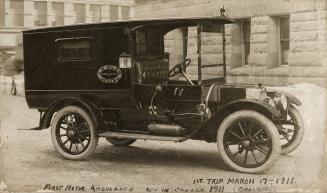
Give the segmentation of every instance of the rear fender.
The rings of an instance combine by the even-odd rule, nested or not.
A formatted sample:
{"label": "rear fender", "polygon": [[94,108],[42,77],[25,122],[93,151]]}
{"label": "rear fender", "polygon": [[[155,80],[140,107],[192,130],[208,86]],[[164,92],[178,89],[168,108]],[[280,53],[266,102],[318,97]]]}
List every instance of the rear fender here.
{"label": "rear fender", "polygon": [[281,116],[281,112],[275,108],[265,102],[259,100],[251,99],[241,99],[243,100],[239,100],[228,103],[218,108],[212,116],[212,117],[202,124],[199,129],[199,135],[205,138],[205,140],[211,142],[216,141],[216,138],[217,130],[221,122],[230,114],[237,111],[242,110],[253,110],[258,112],[264,115],[270,119],[272,120],[275,117],[279,117]]}
{"label": "rear fender", "polygon": [[46,111],[44,112],[39,124],[39,129],[45,129],[49,127],[51,123],[52,118],[55,112],[59,111],[61,109],[66,106],[71,105],[75,105],[80,107],[87,111],[91,116],[95,122],[96,128],[101,131],[104,127],[104,123],[102,114],[98,107],[92,102],[89,100],[85,98],[77,97],[70,97],[68,98],[64,98],[56,101],[50,104]]}

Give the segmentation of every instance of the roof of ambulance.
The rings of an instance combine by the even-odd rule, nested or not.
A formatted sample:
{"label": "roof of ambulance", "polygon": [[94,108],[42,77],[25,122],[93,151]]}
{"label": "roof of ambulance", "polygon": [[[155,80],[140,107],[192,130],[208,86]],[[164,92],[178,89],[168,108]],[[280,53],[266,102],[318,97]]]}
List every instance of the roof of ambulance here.
{"label": "roof of ambulance", "polygon": [[27,30],[22,33],[37,33],[41,32],[62,31],[68,30],[89,29],[97,28],[116,27],[128,27],[145,26],[149,26],[172,25],[188,25],[192,26],[199,22],[208,22],[206,21],[224,23],[222,24],[235,23],[234,19],[229,18],[224,16],[204,16],[202,17],[180,17],[160,18],[138,19],[120,20],[109,22],[94,23],[80,24],[61,26],[41,28],[28,30]]}

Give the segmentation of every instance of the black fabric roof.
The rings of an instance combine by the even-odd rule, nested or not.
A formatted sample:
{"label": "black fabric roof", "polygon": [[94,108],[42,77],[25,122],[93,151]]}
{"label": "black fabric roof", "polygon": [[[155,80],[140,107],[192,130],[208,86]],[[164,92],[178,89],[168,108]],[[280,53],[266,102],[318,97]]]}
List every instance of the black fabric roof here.
{"label": "black fabric roof", "polygon": [[148,26],[171,25],[191,26],[195,25],[199,22],[218,22],[224,24],[232,23],[236,22],[232,19],[224,16],[217,16],[213,17],[207,16],[202,17],[177,17],[165,18],[143,19],[139,19],[121,20],[109,22],[96,23],[80,24],[71,25],[54,27],[43,28],[27,30],[22,33],[38,33],[56,31],[74,30],[83,29],[101,28],[114,27],[127,27]]}

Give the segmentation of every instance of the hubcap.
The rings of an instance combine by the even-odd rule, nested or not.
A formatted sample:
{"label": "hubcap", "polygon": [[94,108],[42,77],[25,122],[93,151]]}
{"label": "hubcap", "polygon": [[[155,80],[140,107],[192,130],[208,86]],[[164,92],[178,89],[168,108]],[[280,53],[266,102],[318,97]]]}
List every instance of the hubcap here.
{"label": "hubcap", "polygon": [[69,138],[73,138],[71,137],[75,136],[75,131],[73,130],[68,130],[67,134]]}
{"label": "hubcap", "polygon": [[243,142],[242,140],[242,144],[246,149],[250,149],[250,148],[252,144],[250,140],[244,140]]}

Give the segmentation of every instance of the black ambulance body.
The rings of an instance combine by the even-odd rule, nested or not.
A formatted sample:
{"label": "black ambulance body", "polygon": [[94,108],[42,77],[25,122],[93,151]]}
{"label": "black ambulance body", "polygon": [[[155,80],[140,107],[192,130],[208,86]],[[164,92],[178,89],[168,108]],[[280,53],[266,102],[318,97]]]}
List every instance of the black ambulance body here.
{"label": "black ambulance body", "polygon": [[[120,21],[109,23],[98,23],[29,30],[23,33],[26,99],[30,108],[38,109],[41,114],[39,129],[44,129],[50,127],[53,144],[60,154],[67,158],[75,160],[85,159],[94,151],[99,137],[104,137],[113,145],[128,146],[138,139],[181,142],[191,139],[217,142],[218,148],[224,162],[233,169],[242,172],[255,173],[262,172],[272,167],[280,153],[284,154],[292,152],[300,143],[303,135],[303,122],[296,108],[301,102],[292,95],[278,91],[269,91],[261,85],[231,85],[226,83],[225,24],[234,23],[233,19],[222,17],[195,17]],[[186,57],[178,64],[171,64],[170,57],[165,51],[165,35],[173,29],[196,27],[196,58],[192,60]],[[221,60],[213,64],[206,64],[202,52],[204,33],[215,34],[221,38],[221,55]],[[218,74],[206,77],[204,72],[213,67]],[[194,72],[191,76],[186,68],[192,68]]]}

